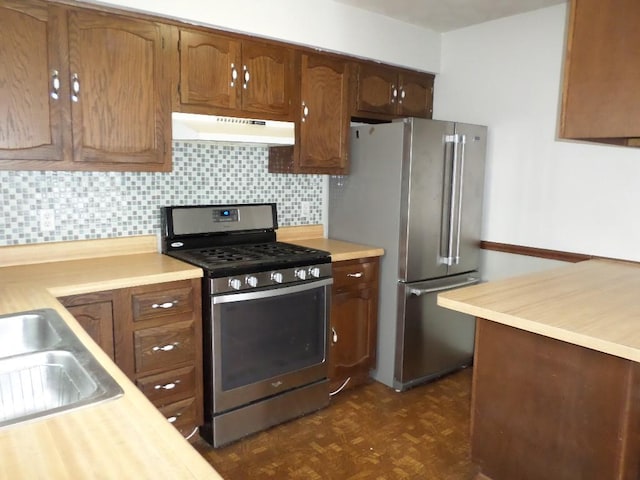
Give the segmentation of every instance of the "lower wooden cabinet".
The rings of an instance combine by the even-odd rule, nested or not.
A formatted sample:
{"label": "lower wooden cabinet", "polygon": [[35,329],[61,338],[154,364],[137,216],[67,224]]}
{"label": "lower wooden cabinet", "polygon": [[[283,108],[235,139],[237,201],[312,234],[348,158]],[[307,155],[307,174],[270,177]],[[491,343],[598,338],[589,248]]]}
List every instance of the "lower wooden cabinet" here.
{"label": "lower wooden cabinet", "polygon": [[333,263],[334,284],[332,289],[329,352],[328,356],[329,374],[332,392],[343,386],[349,388],[363,383],[369,380],[369,371],[375,367],[377,334],[379,258],[374,257]]}
{"label": "lower wooden cabinet", "polygon": [[201,284],[199,278],[60,298],[61,303],[68,309],[91,336],[115,361],[119,367],[184,436],[190,436],[204,421],[203,417]]}
{"label": "lower wooden cabinet", "polygon": [[113,293],[109,291],[104,292],[76,295],[59,298],[59,300],[76,319],[92,338],[110,357],[115,360],[114,335],[113,298]]}

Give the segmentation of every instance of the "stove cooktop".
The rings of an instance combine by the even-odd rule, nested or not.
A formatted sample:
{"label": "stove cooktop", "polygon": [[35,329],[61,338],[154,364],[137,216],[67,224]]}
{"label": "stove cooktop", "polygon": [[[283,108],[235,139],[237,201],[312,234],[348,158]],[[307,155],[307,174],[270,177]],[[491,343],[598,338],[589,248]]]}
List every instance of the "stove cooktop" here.
{"label": "stove cooktop", "polygon": [[319,250],[282,242],[270,242],[266,243],[217,246],[169,252],[166,254],[203,268],[208,276],[224,276],[242,273],[258,272],[282,268],[311,265],[331,262],[330,253],[325,251]]}

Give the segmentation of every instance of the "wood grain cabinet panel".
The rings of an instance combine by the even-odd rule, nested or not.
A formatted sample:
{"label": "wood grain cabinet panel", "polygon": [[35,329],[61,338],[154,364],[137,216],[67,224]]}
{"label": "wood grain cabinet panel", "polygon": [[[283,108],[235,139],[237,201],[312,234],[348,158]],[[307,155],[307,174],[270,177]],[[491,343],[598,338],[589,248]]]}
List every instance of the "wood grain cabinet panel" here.
{"label": "wood grain cabinet panel", "polygon": [[337,389],[348,380],[347,387],[352,387],[368,381],[370,370],[375,367],[376,357],[378,302],[378,283],[379,259],[375,257],[334,263],[333,269],[334,284],[332,288],[329,354],[329,377],[332,388]]}
{"label": "wood grain cabinet panel", "polygon": [[173,27],[148,21],[34,0],[19,1],[5,0],[0,4],[0,97],[0,169],[87,170],[143,170],[164,171],[171,169],[171,70],[172,58],[168,43]]}
{"label": "wood grain cabinet panel", "polygon": [[18,165],[30,166],[34,168],[63,161],[69,154],[71,143],[71,133],[68,127],[68,86],[64,44],[58,40],[64,36],[65,23],[61,10],[44,2],[26,0],[5,0],[0,3],[0,90],[0,168],[7,168]]}
{"label": "wood grain cabinet panel", "polygon": [[170,98],[171,86],[164,60],[165,56],[163,35],[169,36],[168,27],[152,22],[87,11],[73,10],[69,12],[69,52],[72,95],[71,109],[74,138],[74,161],[80,162],[156,164],[161,167],[169,164],[171,135],[170,124]]}
{"label": "wood grain cabinet panel", "polygon": [[112,291],[94,293],[69,296],[58,299],[74,317],[100,347],[109,355],[111,359],[115,359],[114,331],[113,300]]}
{"label": "wood grain cabinet panel", "polygon": [[203,423],[203,381],[201,297],[201,279],[192,279],[58,298],[91,336],[115,361],[118,366],[154,404],[174,420],[174,424],[185,436],[193,434],[195,428]]}
{"label": "wood grain cabinet panel", "polygon": [[635,0],[571,0],[564,76],[560,136],[564,138],[580,139],[640,147],[640,91],[638,87],[640,76],[640,30],[638,26],[640,18],[640,3]]}
{"label": "wood grain cabinet panel", "polygon": [[179,48],[180,61],[179,110],[185,112],[250,117],[265,119],[290,120],[293,114],[292,105],[292,98],[294,86],[294,49],[273,43],[255,41],[228,35],[181,29]]}
{"label": "wood grain cabinet panel", "polygon": [[424,118],[431,118],[433,105],[433,88],[434,76],[430,74],[415,72],[373,63],[355,63],[353,67],[354,97],[353,116],[360,118],[387,120],[400,117],[410,116]]}

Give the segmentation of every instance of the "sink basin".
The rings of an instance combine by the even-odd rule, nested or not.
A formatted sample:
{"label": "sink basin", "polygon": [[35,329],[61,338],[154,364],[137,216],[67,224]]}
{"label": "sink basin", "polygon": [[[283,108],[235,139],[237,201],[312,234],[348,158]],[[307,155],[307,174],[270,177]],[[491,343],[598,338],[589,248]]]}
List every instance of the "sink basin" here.
{"label": "sink basin", "polygon": [[16,314],[0,316],[0,427],[37,418],[52,415],[115,398],[124,393],[120,387],[86,348],[55,310],[44,309]]}
{"label": "sink basin", "polygon": [[0,356],[4,357],[19,354],[43,350],[54,346],[62,340],[52,323],[56,323],[59,318],[53,319],[48,318],[42,313],[31,313],[29,314],[7,315],[0,318]]}

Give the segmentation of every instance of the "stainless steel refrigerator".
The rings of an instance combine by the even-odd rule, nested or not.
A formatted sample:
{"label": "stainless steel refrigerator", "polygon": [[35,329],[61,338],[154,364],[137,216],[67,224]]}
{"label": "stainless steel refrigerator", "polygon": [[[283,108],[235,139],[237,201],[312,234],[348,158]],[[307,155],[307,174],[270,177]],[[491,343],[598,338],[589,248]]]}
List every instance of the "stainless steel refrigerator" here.
{"label": "stainless steel refrigerator", "polygon": [[479,253],[487,127],[424,119],[406,118],[391,123],[351,126],[350,175],[330,177],[328,231],[331,238],[380,246],[386,250],[381,260],[377,367],[372,373],[375,379],[399,391],[432,380],[472,363],[475,329],[475,318],[436,306],[437,293],[479,282]]}

